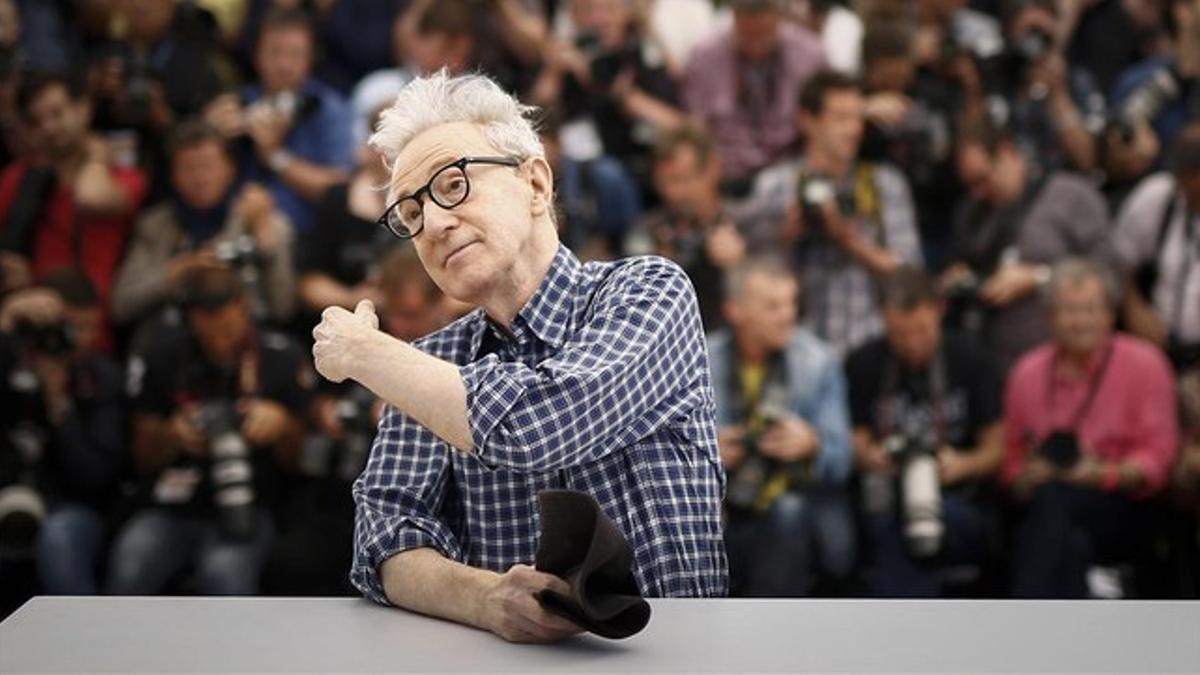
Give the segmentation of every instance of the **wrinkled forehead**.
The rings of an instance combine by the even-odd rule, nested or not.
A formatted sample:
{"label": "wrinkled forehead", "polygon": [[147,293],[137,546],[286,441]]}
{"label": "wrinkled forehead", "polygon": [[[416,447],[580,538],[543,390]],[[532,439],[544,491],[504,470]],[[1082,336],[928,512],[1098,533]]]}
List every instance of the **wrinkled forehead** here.
{"label": "wrinkled forehead", "polygon": [[484,137],[481,126],[468,122],[453,122],[432,127],[416,135],[396,155],[388,188],[389,195],[392,199],[412,194],[424,185],[437,170],[465,156],[493,156],[501,153]]}

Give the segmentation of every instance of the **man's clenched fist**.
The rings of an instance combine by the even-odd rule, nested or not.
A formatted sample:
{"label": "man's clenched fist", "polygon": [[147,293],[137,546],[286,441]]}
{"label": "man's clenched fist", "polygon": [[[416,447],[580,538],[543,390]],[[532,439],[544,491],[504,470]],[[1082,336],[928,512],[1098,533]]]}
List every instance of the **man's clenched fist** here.
{"label": "man's clenched fist", "polygon": [[363,299],[358,303],[353,313],[337,306],[325,308],[320,322],[313,331],[315,342],[313,349],[315,367],[320,374],[332,382],[339,383],[348,378],[354,378],[354,372],[360,372],[366,361],[369,346],[383,334],[378,331],[379,323],[372,301]]}

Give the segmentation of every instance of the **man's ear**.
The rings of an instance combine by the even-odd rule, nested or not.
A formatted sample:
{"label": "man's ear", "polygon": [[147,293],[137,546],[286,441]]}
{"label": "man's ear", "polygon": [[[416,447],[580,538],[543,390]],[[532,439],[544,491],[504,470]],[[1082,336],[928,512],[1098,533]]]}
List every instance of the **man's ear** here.
{"label": "man's ear", "polygon": [[549,212],[553,207],[553,176],[551,168],[544,158],[534,157],[527,161],[526,168],[527,175],[532,192],[531,209],[533,215],[539,216]]}

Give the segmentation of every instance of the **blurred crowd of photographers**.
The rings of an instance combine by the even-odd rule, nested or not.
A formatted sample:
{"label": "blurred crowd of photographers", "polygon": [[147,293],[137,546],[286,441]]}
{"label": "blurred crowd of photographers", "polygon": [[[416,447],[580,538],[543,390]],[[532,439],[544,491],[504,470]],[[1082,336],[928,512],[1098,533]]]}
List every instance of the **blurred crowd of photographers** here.
{"label": "blurred crowd of photographers", "polygon": [[347,594],[354,514],[349,487],[364,465],[383,406],[361,387],[318,382],[309,357],[310,331],[323,307],[373,300],[388,333],[415,340],[472,310],[441,295],[410,248],[377,225],[388,173],[366,141],[381,112],[411,78],[440,70],[485,73],[533,106],[555,175],[561,238],[586,260],[655,253],[677,261],[694,281],[710,343],[721,452],[727,471],[726,530],[734,594],[795,596],[1200,597],[1200,192],[1200,0],[0,0],[0,611],[33,593]]}

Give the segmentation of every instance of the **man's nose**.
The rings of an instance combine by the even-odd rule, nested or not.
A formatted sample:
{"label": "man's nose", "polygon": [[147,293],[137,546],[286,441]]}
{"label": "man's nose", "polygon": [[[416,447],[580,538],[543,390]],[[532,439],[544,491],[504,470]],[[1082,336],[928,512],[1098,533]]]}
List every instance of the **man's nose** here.
{"label": "man's nose", "polygon": [[426,199],[422,207],[423,211],[424,231],[433,239],[439,238],[447,231],[457,226],[458,221],[451,209],[444,208],[431,199]]}

